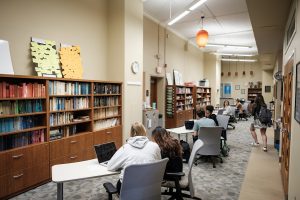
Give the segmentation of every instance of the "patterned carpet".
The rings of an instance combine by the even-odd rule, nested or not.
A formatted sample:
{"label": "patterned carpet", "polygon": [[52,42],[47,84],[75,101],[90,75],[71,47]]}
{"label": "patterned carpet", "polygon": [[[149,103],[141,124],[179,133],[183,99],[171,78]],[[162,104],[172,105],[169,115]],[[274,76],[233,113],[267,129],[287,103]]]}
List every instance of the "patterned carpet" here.
{"label": "patterned carpet", "polygon": [[[250,121],[241,121],[237,123],[235,129],[227,131],[228,138],[227,143],[230,147],[230,156],[223,159],[224,163],[222,164],[217,163],[216,168],[213,168],[211,163],[202,162],[196,166],[193,167],[192,173],[196,196],[201,198],[204,200],[238,200],[240,190],[245,174],[249,157],[251,152],[251,147],[249,144],[252,142],[250,133],[249,131]],[[107,177],[69,182],[64,184],[64,199],[78,199],[101,200],[107,199],[107,195],[102,185],[105,182],[109,181],[115,183],[118,179],[118,175]],[[51,200],[56,199],[56,183],[50,182],[13,198],[13,200],[23,200],[36,199]],[[165,195],[162,199],[169,199]]]}

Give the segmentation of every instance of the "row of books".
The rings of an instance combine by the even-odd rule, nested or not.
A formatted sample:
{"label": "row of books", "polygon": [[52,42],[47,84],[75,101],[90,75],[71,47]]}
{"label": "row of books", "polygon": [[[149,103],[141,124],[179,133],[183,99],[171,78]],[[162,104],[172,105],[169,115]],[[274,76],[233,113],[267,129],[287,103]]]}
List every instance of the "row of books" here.
{"label": "row of books", "polygon": [[37,100],[26,100],[8,101],[1,101],[0,104],[0,115],[4,115],[19,114],[27,113],[42,112],[43,110],[43,100],[39,99]]}
{"label": "row of books", "polygon": [[4,82],[0,82],[0,98],[22,98],[41,97],[45,97],[45,86],[44,84],[36,83],[25,83],[27,82],[17,84],[15,83],[10,83],[3,81]]}
{"label": "row of books", "polygon": [[96,119],[103,118],[112,117],[118,115],[119,112],[117,111],[119,110],[118,107],[114,107],[112,108],[105,108],[99,109],[94,111],[94,118]]}
{"label": "row of books", "polygon": [[66,110],[81,109],[89,108],[89,98],[87,97],[80,97],[62,98],[57,98],[53,97],[55,98],[51,98],[49,103],[50,105],[50,111]]}
{"label": "row of books", "polygon": [[64,113],[58,113],[50,114],[50,126],[61,125],[66,123],[70,123],[73,122],[74,116],[75,115],[71,112],[66,112]]}
{"label": "row of books", "polygon": [[50,130],[50,141],[63,138],[64,137],[66,137],[76,134],[77,128],[77,126],[76,125],[72,125],[70,126],[66,126]]}
{"label": "row of books", "polygon": [[100,120],[95,121],[94,126],[94,131],[100,130],[102,129],[116,126],[120,124],[120,118],[110,118],[112,119]]}
{"label": "row of books", "polygon": [[192,93],[192,88],[185,88],[185,93],[189,94]]}
{"label": "row of books", "polygon": [[111,97],[95,97],[94,100],[94,107],[109,106],[115,106],[119,105],[119,97],[117,96],[113,96]]}
{"label": "row of books", "polygon": [[208,88],[197,88],[197,93],[210,93],[210,89]]}
{"label": "row of books", "polygon": [[90,89],[90,83],[76,82],[71,82],[53,81],[49,81],[49,95],[87,95],[91,94]]}
{"label": "row of books", "polygon": [[185,94],[185,88],[181,88],[177,87],[176,89],[176,93],[179,94]]}
{"label": "row of books", "polygon": [[0,119],[0,133],[2,133],[16,131],[25,129],[30,128],[41,125],[41,120],[37,117],[39,116],[23,116],[25,117],[20,117],[8,118]]}
{"label": "row of books", "polygon": [[15,148],[24,146],[32,144],[44,142],[45,140],[45,133],[44,129],[40,129],[42,130],[38,130],[29,132],[21,133],[23,134],[8,135],[0,137],[0,151],[2,151]]}
{"label": "row of books", "polygon": [[94,93],[97,94],[120,94],[121,90],[120,89],[120,85],[116,84],[109,84],[95,83],[94,86]]}

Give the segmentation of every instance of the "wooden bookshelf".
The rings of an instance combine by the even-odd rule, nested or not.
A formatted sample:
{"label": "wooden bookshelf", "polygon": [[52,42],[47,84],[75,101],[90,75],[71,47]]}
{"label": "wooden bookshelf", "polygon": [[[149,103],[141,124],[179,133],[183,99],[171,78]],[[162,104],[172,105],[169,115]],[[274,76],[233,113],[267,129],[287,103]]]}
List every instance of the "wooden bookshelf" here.
{"label": "wooden bookshelf", "polygon": [[249,101],[254,100],[255,100],[255,99],[258,94],[262,94],[262,88],[248,88],[248,99]]}
{"label": "wooden bookshelf", "polygon": [[194,107],[199,106],[204,107],[202,106],[210,105],[211,103],[211,88],[209,87],[202,87],[196,86],[198,87],[194,87],[193,95],[194,99]]}
{"label": "wooden bookshelf", "polygon": [[[38,185],[50,180],[51,176],[50,170],[52,165],[86,160],[95,158],[93,145],[110,141],[114,141],[119,148],[122,144],[122,83],[118,82],[39,77],[14,75],[0,75],[0,168],[0,184],[12,189],[0,190],[0,199],[11,197],[20,192]],[[28,121],[28,127],[12,129],[12,124],[16,120],[22,121],[23,118]],[[60,133],[53,138],[51,133]],[[7,177],[18,177],[15,181]],[[32,173],[39,172],[36,176],[32,176]],[[61,120],[68,115],[68,120]],[[53,125],[52,121],[54,118],[57,120]],[[20,181],[27,184],[19,185]],[[113,91],[113,87],[119,89]],[[18,172],[23,171],[21,176]],[[31,119],[35,122],[31,124]],[[20,122],[20,126],[25,125]]]}

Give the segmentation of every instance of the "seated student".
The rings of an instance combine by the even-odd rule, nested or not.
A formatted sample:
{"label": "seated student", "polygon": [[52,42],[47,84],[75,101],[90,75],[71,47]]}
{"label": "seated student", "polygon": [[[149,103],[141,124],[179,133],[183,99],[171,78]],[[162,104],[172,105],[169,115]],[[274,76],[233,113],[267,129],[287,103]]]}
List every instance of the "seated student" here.
{"label": "seated student", "polygon": [[202,108],[201,108],[196,112],[197,118],[197,120],[195,120],[193,130],[194,130],[193,137],[193,141],[195,142],[198,138],[198,132],[201,126],[202,127],[213,127],[217,125],[215,123],[213,119],[207,118],[205,116],[205,110]]}
{"label": "seated student", "polygon": [[243,111],[242,105],[239,99],[236,99],[236,108],[239,114],[244,112]]}
{"label": "seated student", "polygon": [[[160,148],[161,152],[161,155],[162,159],[165,158],[169,158],[169,160],[166,166],[166,172],[182,172],[183,168],[182,159],[182,148],[178,140],[172,137],[169,132],[167,132],[165,128],[160,127],[156,127],[152,132],[152,140],[157,143]],[[164,175],[164,179],[168,179],[168,177]]]}
{"label": "seated student", "polygon": [[223,108],[225,109],[223,113],[223,115],[227,115],[232,116],[235,114],[232,112],[234,110],[232,109],[228,100],[225,100],[223,104]]}
{"label": "seated student", "polygon": [[118,150],[113,156],[110,160],[107,165],[107,169],[112,171],[116,171],[121,169],[120,179],[117,183],[117,187],[118,193],[120,192],[122,180],[125,168],[130,165],[135,164],[140,164],[152,162],[152,161],[161,159],[161,155],[159,146],[155,143],[149,140],[146,136],[146,130],[144,126],[140,123],[137,122],[132,125],[130,135],[131,137],[127,139],[127,142],[120,148]]}
{"label": "seated student", "polygon": [[212,105],[207,105],[205,108],[205,115],[206,117],[211,119],[215,122],[215,126],[219,126],[217,119],[215,114],[213,114],[214,108]]}

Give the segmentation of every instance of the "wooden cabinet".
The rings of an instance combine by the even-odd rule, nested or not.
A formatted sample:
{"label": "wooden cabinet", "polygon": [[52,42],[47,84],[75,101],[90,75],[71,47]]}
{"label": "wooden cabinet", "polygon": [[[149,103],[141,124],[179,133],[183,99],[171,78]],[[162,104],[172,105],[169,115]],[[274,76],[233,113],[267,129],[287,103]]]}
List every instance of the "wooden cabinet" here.
{"label": "wooden cabinet", "polygon": [[[87,80],[51,78],[43,77],[11,75],[0,74],[0,172],[0,199],[6,198],[26,189],[50,179],[50,170],[52,165],[81,161],[95,158],[94,144],[114,141],[118,149],[122,144],[122,83],[118,82]],[[15,123],[19,125],[20,129],[15,129],[11,125]]]}

